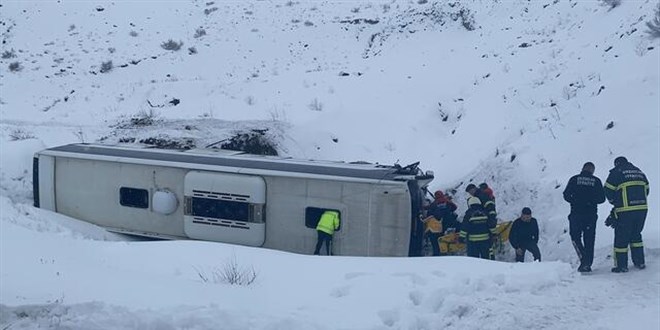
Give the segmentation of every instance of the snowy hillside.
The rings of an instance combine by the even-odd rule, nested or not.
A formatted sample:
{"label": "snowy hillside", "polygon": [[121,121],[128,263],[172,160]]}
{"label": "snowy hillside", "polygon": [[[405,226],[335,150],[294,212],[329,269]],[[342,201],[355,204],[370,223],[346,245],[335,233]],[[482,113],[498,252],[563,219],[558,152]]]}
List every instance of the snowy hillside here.
{"label": "snowy hillside", "polygon": [[[346,2],[243,1],[134,1],[130,2],[0,1],[2,40],[0,68],[0,323],[3,328],[145,329],[328,329],[537,328],[614,329],[624,325],[651,329],[660,327],[660,200],[657,187],[660,177],[660,39],[650,39],[646,23],[654,18],[657,1],[623,1],[613,8],[602,1]],[[73,142],[130,143],[175,143],[201,147],[252,130],[261,130],[282,155],[304,158],[408,164],[419,160],[423,169],[436,172],[431,189],[455,189],[460,212],[464,211],[464,185],[486,181],[495,189],[501,219],[514,219],[524,205],[532,208],[540,226],[543,263],[490,262],[455,257],[402,259],[322,258],[203,242],[137,242],[63,216],[32,207],[32,153],[45,148]],[[569,207],[560,196],[566,182],[587,160],[596,163],[596,174],[604,181],[615,157],[623,155],[645,172],[651,183],[650,208],[643,234],[649,269],[618,276],[609,273],[613,231],[601,224],[610,207],[603,203],[599,210],[594,277],[576,274],[576,258],[567,232]],[[231,259],[258,272],[256,283],[245,287],[216,283],[210,278]]]}

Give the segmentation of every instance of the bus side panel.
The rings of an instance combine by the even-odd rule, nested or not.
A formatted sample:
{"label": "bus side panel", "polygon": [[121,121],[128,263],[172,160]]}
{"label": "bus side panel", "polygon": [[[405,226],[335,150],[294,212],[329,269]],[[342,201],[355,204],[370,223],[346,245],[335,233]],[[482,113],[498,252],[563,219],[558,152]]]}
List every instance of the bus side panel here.
{"label": "bus side panel", "polygon": [[36,170],[37,172],[34,178],[38,180],[35,187],[38,187],[35,192],[39,197],[35,196],[35,205],[38,201],[38,207],[53,211],[57,211],[55,191],[55,158],[51,156],[38,155],[35,159],[39,159],[33,171]]}
{"label": "bus side panel", "polygon": [[[183,237],[183,178],[187,170],[174,168],[71,158],[58,157],[56,163],[56,199],[58,212],[72,217],[106,227],[150,234],[156,234]],[[162,214],[152,211],[153,195],[160,188],[174,193],[178,201],[178,208],[171,214]],[[122,187],[124,192],[128,190],[146,192],[148,201],[144,207],[121,205]]]}
{"label": "bus side panel", "polygon": [[372,218],[370,225],[369,255],[374,256],[408,256],[408,252],[410,239],[410,203],[409,193],[405,185],[392,185],[388,186],[376,186],[372,192],[371,206]]}
{"label": "bus side panel", "polygon": [[338,210],[341,214],[341,227],[333,236],[333,253],[337,255],[360,256],[407,256],[410,231],[410,200],[405,184],[378,185],[362,183],[312,179],[303,179],[279,177],[267,177],[268,192],[266,218],[267,227],[265,247],[310,255],[314,250],[317,239],[316,229],[305,226],[306,207]]}

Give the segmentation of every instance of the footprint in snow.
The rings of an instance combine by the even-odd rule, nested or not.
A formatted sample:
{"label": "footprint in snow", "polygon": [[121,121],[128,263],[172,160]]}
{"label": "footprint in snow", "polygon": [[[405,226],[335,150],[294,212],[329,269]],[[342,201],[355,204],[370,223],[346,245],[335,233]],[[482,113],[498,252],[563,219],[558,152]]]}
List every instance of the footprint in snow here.
{"label": "footprint in snow", "polygon": [[342,286],[337,288],[336,288],[331,291],[330,295],[335,298],[340,298],[346,296],[350,293],[350,286]]}
{"label": "footprint in snow", "polygon": [[417,274],[413,273],[396,273],[392,275],[394,276],[401,277],[408,277],[413,285],[427,285],[428,281],[422,277]]}
{"label": "footprint in snow", "polygon": [[354,272],[352,273],[348,273],[344,276],[346,280],[351,280],[360,277],[371,275],[370,273],[362,272]]}
{"label": "footprint in snow", "polygon": [[414,290],[409,293],[409,298],[413,304],[415,306],[419,306],[421,303],[423,299],[423,292],[418,290]]}
{"label": "footprint in snow", "polygon": [[391,327],[395,325],[400,319],[400,312],[397,310],[382,310],[377,313],[383,324],[389,327]]}

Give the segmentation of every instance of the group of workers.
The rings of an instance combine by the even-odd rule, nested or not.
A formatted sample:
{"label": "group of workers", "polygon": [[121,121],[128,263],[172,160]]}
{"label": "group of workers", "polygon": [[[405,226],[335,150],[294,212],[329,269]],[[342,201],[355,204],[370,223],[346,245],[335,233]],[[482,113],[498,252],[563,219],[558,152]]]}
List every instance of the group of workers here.
{"label": "group of workers", "polygon": [[[624,157],[617,157],[604,186],[598,178],[594,176],[595,166],[590,162],[585,163],[580,174],[571,177],[563,193],[564,198],[571,206],[571,211],[568,217],[570,237],[580,261],[578,272],[590,272],[594,257],[595,230],[597,221],[597,205],[603,203],[606,199],[614,206],[604,224],[615,229],[614,248],[614,266],[610,271],[620,273],[628,271],[628,254],[629,246],[633,263],[639,269],[645,269],[643,246],[641,233],[643,229],[648,207],[647,198],[649,191],[649,183],[644,173],[632,164]],[[429,238],[434,256],[440,255],[439,238],[447,233],[459,232],[459,242],[465,243],[468,256],[495,260],[493,245],[497,238],[497,213],[493,191],[485,182],[477,186],[470,183],[466,188],[468,207],[460,223],[456,213],[457,205],[441,191],[434,192],[434,200],[426,208],[426,213],[419,219],[425,224],[425,234]],[[513,222],[509,234],[509,241],[516,254],[516,261],[523,262],[525,254],[528,250],[536,261],[541,261],[541,254],[538,246],[539,234],[538,223],[529,207],[524,207],[519,217]]]}
{"label": "group of workers", "polygon": [[645,174],[621,155],[614,160],[614,168],[611,169],[604,185],[594,174],[595,166],[591,161],[584,164],[581,172],[570,179],[563,193],[564,198],[571,206],[569,217],[570,233],[571,239],[580,260],[579,272],[590,272],[594,256],[595,229],[598,217],[597,212],[597,205],[608,201],[613,207],[604,225],[614,228],[615,233],[613,254],[614,266],[611,271],[617,273],[624,273],[628,271],[628,251],[630,251],[633,264],[638,270],[646,267],[641,233],[643,229],[648,209],[649,182]]}
{"label": "group of workers", "polygon": [[[441,191],[435,191],[434,196],[434,201],[430,203],[426,209],[426,214],[421,217],[425,227],[425,233],[429,239],[434,256],[440,255],[439,238],[447,233],[458,232],[458,239],[460,243],[465,243],[467,256],[495,260],[494,246],[497,241],[497,215],[494,192],[486,183],[482,183],[478,186],[470,183],[466,188],[468,208],[465,213],[461,222],[458,221],[458,215],[454,212],[458,209],[454,202]],[[537,220],[533,218],[530,207],[524,207],[519,218],[514,221],[509,234],[509,240],[516,253],[516,260],[522,262],[526,251],[530,251],[535,259],[540,261],[541,257],[538,245],[539,232]]]}

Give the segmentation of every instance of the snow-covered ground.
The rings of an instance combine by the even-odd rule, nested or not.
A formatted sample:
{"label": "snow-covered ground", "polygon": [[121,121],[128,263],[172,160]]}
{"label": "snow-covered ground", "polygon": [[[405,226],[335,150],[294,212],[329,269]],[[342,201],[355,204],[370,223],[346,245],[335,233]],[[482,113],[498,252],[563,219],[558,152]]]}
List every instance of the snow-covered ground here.
{"label": "snow-covered ground", "polygon": [[[0,67],[0,328],[138,329],[475,329],[526,328],[581,329],[660,328],[660,199],[655,188],[660,179],[660,43],[644,32],[658,2],[625,0],[615,9],[596,1],[483,1],[464,3],[436,2],[305,2],[137,1],[133,2],[1,1],[2,53]],[[40,149],[73,142],[115,142],[151,138],[188,139],[201,147],[248,129],[266,129],[283,155],[307,158],[406,164],[420,160],[423,168],[437,174],[432,189],[456,189],[461,212],[465,183],[487,181],[495,190],[501,219],[513,219],[523,206],[530,206],[541,225],[542,263],[494,262],[457,257],[429,258],[377,258],[317,257],[196,241],[136,241],[63,216],[31,207],[31,155]],[[612,231],[598,222],[594,274],[584,277],[575,272],[576,260],[567,231],[568,207],[560,195],[565,183],[587,160],[596,163],[596,175],[604,180],[615,156],[624,155],[647,174],[651,183],[650,208],[644,233],[648,269],[624,274],[609,274]],[[248,286],[229,285],[213,279],[235,261],[238,268],[256,271],[256,281]],[[153,125],[137,127],[125,124],[133,118],[154,117]],[[160,45],[169,40],[184,43],[178,51],[165,50]],[[610,207],[602,205],[599,211],[604,216]]]}

